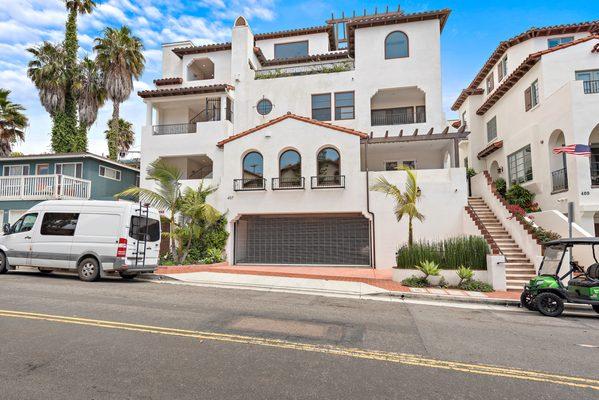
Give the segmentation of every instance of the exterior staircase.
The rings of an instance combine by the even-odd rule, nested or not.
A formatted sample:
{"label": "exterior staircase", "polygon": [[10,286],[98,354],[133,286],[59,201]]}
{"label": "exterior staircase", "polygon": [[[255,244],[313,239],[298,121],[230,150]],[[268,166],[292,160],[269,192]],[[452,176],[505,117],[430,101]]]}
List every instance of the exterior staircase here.
{"label": "exterior staircase", "polygon": [[522,291],[524,284],[536,275],[534,266],[515,241],[513,240],[508,232],[482,198],[474,197],[470,197],[468,201],[469,205],[467,210],[474,221],[482,232],[494,253],[499,253],[504,255],[506,259],[505,267],[506,269],[506,283],[508,291]]}

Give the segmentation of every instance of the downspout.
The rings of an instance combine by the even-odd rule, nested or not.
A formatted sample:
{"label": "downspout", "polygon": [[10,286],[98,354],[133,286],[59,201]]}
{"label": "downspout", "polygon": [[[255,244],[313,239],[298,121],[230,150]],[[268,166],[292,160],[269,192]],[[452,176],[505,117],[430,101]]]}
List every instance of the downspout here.
{"label": "downspout", "polygon": [[371,244],[372,248],[371,253],[371,268],[375,268],[376,253],[375,228],[375,217],[374,213],[370,210],[370,194],[368,158],[368,143],[369,139],[366,139],[364,153],[365,151],[365,158],[366,180],[366,197],[367,211],[370,215],[372,219],[372,223]]}

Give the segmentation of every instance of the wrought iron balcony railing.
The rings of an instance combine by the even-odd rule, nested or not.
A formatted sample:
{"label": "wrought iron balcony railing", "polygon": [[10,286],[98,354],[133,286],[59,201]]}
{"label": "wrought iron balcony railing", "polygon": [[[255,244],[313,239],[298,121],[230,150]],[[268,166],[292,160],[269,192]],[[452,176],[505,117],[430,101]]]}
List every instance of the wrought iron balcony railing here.
{"label": "wrought iron balcony railing", "polygon": [[234,179],[234,191],[253,191],[266,190],[266,179],[262,178],[250,178],[248,179]]}
{"label": "wrought iron balcony railing", "polygon": [[272,178],[272,190],[284,190],[305,189],[305,177],[295,177],[293,178]]}
{"label": "wrought iron balcony railing", "polygon": [[315,176],[311,177],[311,189],[330,188],[345,188],[345,175],[335,175],[333,176]]}

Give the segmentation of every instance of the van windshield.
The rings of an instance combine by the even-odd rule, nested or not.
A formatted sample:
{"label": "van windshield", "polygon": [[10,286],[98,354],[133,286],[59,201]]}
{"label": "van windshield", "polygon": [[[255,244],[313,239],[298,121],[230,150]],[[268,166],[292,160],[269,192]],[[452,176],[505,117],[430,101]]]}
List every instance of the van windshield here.
{"label": "van windshield", "polygon": [[136,240],[143,240],[145,239],[149,242],[154,242],[160,240],[160,224],[158,220],[150,218],[136,216],[132,216],[131,221],[129,235],[132,238]]}

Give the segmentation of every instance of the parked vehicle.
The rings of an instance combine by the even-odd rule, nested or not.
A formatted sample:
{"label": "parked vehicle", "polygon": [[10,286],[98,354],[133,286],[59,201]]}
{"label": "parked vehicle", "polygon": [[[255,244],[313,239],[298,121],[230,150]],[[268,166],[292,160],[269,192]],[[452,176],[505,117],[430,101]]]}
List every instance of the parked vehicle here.
{"label": "parked vehicle", "polygon": [[[587,238],[559,239],[545,243],[544,257],[537,277],[533,278],[525,287],[521,295],[521,304],[531,310],[537,310],[544,315],[555,317],[561,315],[564,309],[564,302],[592,305],[593,310],[599,313],[599,261],[597,260],[595,248],[599,243],[599,237]],[[567,256],[575,246],[591,246],[595,263],[589,266],[586,270],[574,261],[566,260]],[[566,286],[563,282],[567,277],[572,277]],[[569,268],[562,268],[563,264],[568,264]]]}
{"label": "parked vehicle", "polygon": [[47,273],[57,270],[76,270],[82,281],[97,281],[102,274],[118,273],[123,279],[133,279],[141,272],[153,272],[158,265],[161,234],[160,219],[158,211],[145,205],[122,201],[52,200],[37,204],[12,225],[6,224],[4,228],[5,236],[0,236],[0,274],[21,266],[37,267],[41,272]]}

